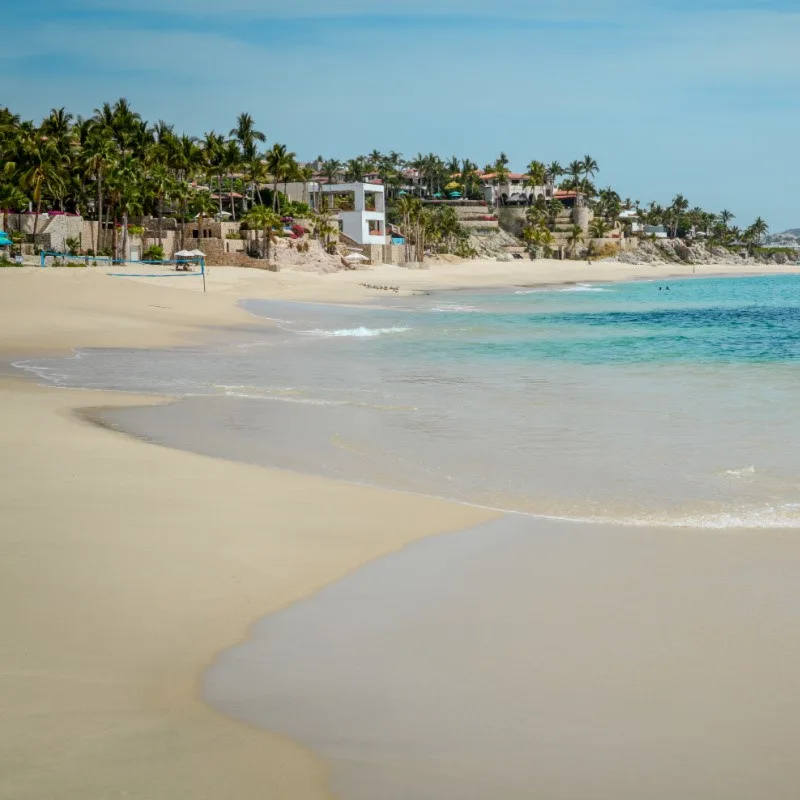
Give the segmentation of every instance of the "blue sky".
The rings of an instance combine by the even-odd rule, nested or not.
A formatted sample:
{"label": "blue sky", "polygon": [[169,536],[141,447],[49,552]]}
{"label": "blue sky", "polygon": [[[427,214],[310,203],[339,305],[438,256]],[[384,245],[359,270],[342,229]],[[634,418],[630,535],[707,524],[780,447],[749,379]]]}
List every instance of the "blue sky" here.
{"label": "blue sky", "polygon": [[376,148],[412,155],[419,151],[471,157],[483,165],[504,149],[520,171],[533,158],[566,162],[589,153],[600,162],[599,185],[613,185],[624,197],[668,203],[678,191],[709,210],[732,209],[743,226],[761,213],[775,231],[800,225],[795,185],[800,175],[800,2],[792,0],[508,0],[500,5],[483,0],[168,0],[42,0],[6,17],[0,67],[5,77],[1,101],[23,116],[38,119],[56,105],[87,115],[102,102],[126,96],[147,119],[165,118],[195,136],[211,129],[228,131],[239,111],[250,111],[271,142],[284,142],[302,158],[347,157]]}

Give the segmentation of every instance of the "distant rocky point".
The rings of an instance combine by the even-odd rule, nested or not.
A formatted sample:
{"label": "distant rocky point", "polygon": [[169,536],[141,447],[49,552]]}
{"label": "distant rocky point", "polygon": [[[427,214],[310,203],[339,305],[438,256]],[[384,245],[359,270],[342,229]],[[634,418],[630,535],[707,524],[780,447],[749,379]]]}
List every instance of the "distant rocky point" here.
{"label": "distant rocky point", "polygon": [[800,250],[800,228],[796,228],[787,230],[783,232],[770,235],[766,239],[767,246],[778,247],[791,247]]}

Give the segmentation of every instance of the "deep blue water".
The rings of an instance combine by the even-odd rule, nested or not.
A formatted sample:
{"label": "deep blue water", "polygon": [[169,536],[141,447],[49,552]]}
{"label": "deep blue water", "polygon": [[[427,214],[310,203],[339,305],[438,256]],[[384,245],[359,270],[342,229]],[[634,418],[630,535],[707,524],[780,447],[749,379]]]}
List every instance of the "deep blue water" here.
{"label": "deep blue water", "polygon": [[[687,279],[665,282],[648,281],[620,284],[571,286],[561,289],[517,290],[513,292],[441,294],[416,302],[417,309],[423,313],[406,322],[414,329],[409,337],[394,338],[384,346],[388,353],[407,346],[407,338],[414,337],[417,354],[434,359],[493,359],[552,360],[586,364],[667,363],[767,363],[800,361],[800,275],[727,279]],[[432,319],[425,311],[436,310],[444,316]]]}

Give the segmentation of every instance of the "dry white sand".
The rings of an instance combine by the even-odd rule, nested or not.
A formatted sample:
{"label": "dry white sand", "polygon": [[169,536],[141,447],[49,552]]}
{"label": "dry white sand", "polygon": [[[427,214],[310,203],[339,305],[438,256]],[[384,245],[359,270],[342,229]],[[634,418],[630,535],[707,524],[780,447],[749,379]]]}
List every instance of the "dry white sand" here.
{"label": "dry white sand", "polygon": [[[491,516],[486,512],[442,502],[216,460],[147,444],[89,424],[74,413],[87,406],[124,405],[154,400],[96,392],[44,389],[17,378],[0,380],[0,673],[0,798],[7,800],[139,798],[313,798],[326,796],[324,770],[314,759],[288,742],[223,718],[196,699],[199,673],[218,651],[243,638],[250,622],[415,539],[475,524]],[[216,326],[264,324],[234,306],[238,299],[263,297],[348,302],[387,294],[358,286],[362,282],[397,285],[405,291],[676,275],[676,269],[548,262],[477,262],[412,272],[395,267],[325,275],[212,267],[205,296],[199,279],[114,279],[92,269],[41,270],[36,268],[0,270],[0,341],[8,354],[54,351],[80,346],[154,346],[199,339]],[[728,267],[699,269],[697,274],[731,273]]]}

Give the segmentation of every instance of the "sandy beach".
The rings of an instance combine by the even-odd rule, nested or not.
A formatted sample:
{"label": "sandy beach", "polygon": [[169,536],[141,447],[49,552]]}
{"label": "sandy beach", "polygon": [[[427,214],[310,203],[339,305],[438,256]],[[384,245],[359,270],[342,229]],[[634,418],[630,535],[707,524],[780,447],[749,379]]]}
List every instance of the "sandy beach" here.
{"label": "sandy beach", "polygon": [[[96,269],[0,269],[0,336],[7,366],[0,367],[0,552],[0,702],[4,723],[0,730],[0,796],[3,800],[133,798],[320,798],[330,796],[324,764],[293,742],[229,719],[201,702],[198,692],[200,675],[221,651],[245,639],[253,622],[418,539],[479,525],[499,515],[469,506],[215,459],[153,445],[90,423],[84,409],[159,403],[163,398],[40,387],[7,364],[28,354],[66,353],[77,347],[154,347],[201,341],[221,330],[257,328],[268,324],[237,307],[239,300],[260,298],[345,303],[391,297],[395,292],[365,288],[361,283],[399,287],[399,294],[452,289],[732,274],[731,267],[642,267],[611,263],[497,262],[434,265],[421,272],[386,266],[330,275],[212,267],[206,295],[198,279],[111,278]],[[695,574],[717,562],[724,540],[707,539],[690,553]],[[656,535],[642,544],[641,562],[660,558],[664,542]],[[743,264],[736,274],[763,274],[764,266]],[[665,607],[665,617],[682,609]]]}
{"label": "sandy beach", "polygon": [[[75,413],[81,408],[159,402],[157,398],[41,388],[29,381],[5,376],[0,384],[2,466],[0,470],[2,638],[0,646],[0,701],[4,722],[0,734],[0,798],[212,797],[263,797],[266,790],[297,798],[327,797],[320,765],[294,745],[226,719],[197,699],[198,676],[217,651],[242,639],[253,620],[310,593],[364,563],[420,537],[475,524],[490,515],[461,506],[240,465],[148,445],[88,423]],[[177,288],[149,286],[76,271],[5,270],[0,275],[2,340],[8,353],[59,351],[75,346],[151,346],[202,337],[206,327],[250,324],[249,316],[235,308],[236,292],[203,295]],[[244,297],[265,273],[246,273]]]}

